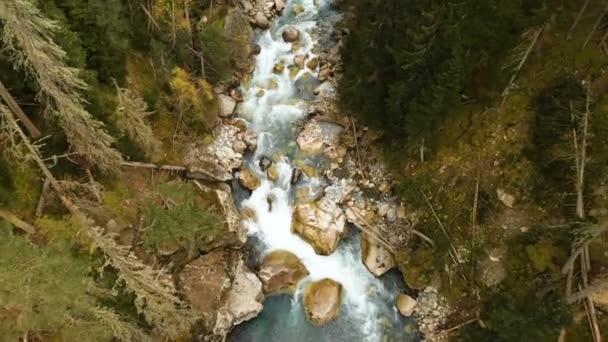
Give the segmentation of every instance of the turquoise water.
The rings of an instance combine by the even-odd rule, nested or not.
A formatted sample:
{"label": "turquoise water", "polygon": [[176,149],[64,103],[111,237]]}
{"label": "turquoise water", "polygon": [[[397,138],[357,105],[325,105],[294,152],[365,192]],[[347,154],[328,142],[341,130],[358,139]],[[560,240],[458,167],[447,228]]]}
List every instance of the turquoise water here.
{"label": "turquoise water", "polygon": [[[273,72],[273,67],[278,61],[290,66],[296,54],[307,55],[310,60],[318,51],[314,47],[322,44],[325,49],[331,44],[327,37],[332,24],[339,18],[339,13],[332,11],[325,0],[288,0],[282,17],[275,20],[270,30],[257,33],[256,40],[261,47],[261,52],[256,59],[256,68],[250,82],[243,85],[245,100],[238,110],[239,116],[249,122],[249,127],[258,133],[258,147],[255,153],[246,157],[246,165],[262,179],[261,186],[251,193],[239,188],[238,182],[234,182],[234,197],[239,208],[247,207],[255,211],[256,219],[244,221],[249,233],[248,247],[251,254],[247,264],[255,271],[262,258],[272,250],[285,249],[297,255],[311,274],[301,281],[294,296],[284,295],[267,298],[260,316],[238,326],[228,337],[228,341],[296,341],[417,341],[420,337],[407,331],[413,330],[413,320],[402,317],[394,306],[398,293],[407,291],[398,272],[390,272],[378,279],[367,270],[361,260],[359,233],[351,226],[347,238],[341,241],[337,250],[329,256],[317,255],[310,245],[291,232],[291,222],[296,190],[289,183],[292,168],[296,165],[296,160],[309,162],[318,167],[321,175],[326,164],[320,156],[307,156],[299,152],[295,142],[296,126],[306,118],[310,95],[301,91],[302,77],[317,77],[318,70],[301,69],[295,79],[291,79],[288,70],[278,75]],[[341,283],[344,289],[341,308],[337,319],[321,327],[312,326],[306,318],[301,300],[301,292],[306,284],[323,278],[331,278]],[[274,157],[279,175],[279,181],[270,181],[257,165],[262,156]],[[301,33],[299,51],[293,51],[293,45],[282,40],[281,34],[286,25],[295,25]],[[313,190],[323,188],[328,182],[322,177],[304,178],[297,187],[308,186]],[[296,17],[291,10],[297,5],[302,5],[306,11]],[[263,88],[271,79],[279,86],[275,89]],[[261,88],[265,90],[264,96],[256,96]],[[272,198],[272,209],[268,203],[268,198]]]}

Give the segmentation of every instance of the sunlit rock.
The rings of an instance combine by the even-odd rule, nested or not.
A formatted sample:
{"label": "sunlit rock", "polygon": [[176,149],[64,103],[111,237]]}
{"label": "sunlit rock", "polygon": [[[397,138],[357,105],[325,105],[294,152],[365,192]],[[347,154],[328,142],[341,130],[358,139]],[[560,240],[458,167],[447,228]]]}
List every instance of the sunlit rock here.
{"label": "sunlit rock", "polygon": [[287,26],[284,30],[282,34],[282,37],[285,42],[294,42],[298,41],[300,37],[300,33],[298,29],[296,27],[292,26]]}
{"label": "sunlit rock", "polygon": [[248,269],[244,264],[241,253],[231,250],[217,249],[196,259],[185,266],[178,276],[179,285],[185,299],[195,311],[202,315],[204,324],[209,332],[218,336],[225,336],[233,326],[257,316],[263,308],[262,302],[264,298],[262,290],[262,284],[255,274]]}
{"label": "sunlit rock", "polygon": [[364,233],[361,236],[361,257],[368,270],[373,274],[378,277],[382,275],[391,269],[396,266],[395,261],[391,253],[387,249]]}
{"label": "sunlit rock", "polygon": [[288,251],[282,250],[275,250],[265,257],[260,268],[258,275],[263,284],[265,294],[293,293],[295,290],[299,281],[308,275],[308,271],[296,255]]}
{"label": "sunlit rock", "polygon": [[246,188],[252,191],[256,189],[260,186],[261,182],[257,175],[251,170],[248,168],[242,168],[239,174],[238,178],[241,185]]}
{"label": "sunlit rock", "polygon": [[346,234],[346,223],[344,214],[335,201],[324,197],[313,203],[300,203],[296,205],[293,216],[293,221],[292,226],[293,230],[311,245],[317,254],[328,255],[335,251],[339,242]]}
{"label": "sunlit rock", "polygon": [[410,317],[412,315],[417,304],[416,300],[406,294],[400,293],[397,298],[396,306],[400,313],[401,314],[406,317]]}
{"label": "sunlit rock", "polygon": [[294,63],[297,67],[301,69],[304,68],[305,65],[306,55],[299,54],[294,57]]}
{"label": "sunlit rock", "polygon": [[223,118],[231,117],[233,114],[236,107],[236,101],[231,97],[223,94],[219,94],[218,93],[217,98],[219,109],[219,116]]}
{"label": "sunlit rock", "polygon": [[315,325],[320,326],[325,324],[335,319],[338,315],[341,303],[343,288],[341,284],[331,279],[326,278],[307,285],[304,291],[304,306],[307,318]]}
{"label": "sunlit rock", "polygon": [[312,70],[316,70],[319,65],[319,59],[316,55],[315,57],[312,57],[306,64],[307,67]]}

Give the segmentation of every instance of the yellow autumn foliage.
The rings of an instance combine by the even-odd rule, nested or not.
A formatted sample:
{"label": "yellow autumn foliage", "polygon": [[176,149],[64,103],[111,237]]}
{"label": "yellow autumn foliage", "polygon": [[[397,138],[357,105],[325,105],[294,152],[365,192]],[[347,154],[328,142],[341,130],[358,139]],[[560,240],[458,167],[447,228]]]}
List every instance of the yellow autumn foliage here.
{"label": "yellow autumn foliage", "polygon": [[215,98],[211,84],[203,79],[195,77],[185,70],[179,67],[176,67],[172,70],[169,84],[172,94],[168,101],[177,113],[182,115],[184,120],[189,120],[201,123],[206,126],[214,119],[215,113]]}
{"label": "yellow autumn foliage", "polygon": [[174,26],[175,30],[184,30],[191,31],[190,23],[186,15],[190,10],[193,0],[154,0],[152,6],[152,15],[157,22],[172,27]]}

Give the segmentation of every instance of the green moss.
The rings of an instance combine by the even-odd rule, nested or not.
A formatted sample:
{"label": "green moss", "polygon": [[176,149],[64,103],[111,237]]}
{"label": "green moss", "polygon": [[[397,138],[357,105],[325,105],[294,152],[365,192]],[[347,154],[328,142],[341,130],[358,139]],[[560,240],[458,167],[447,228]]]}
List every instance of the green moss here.
{"label": "green moss", "polygon": [[555,246],[552,241],[546,240],[542,240],[536,243],[525,247],[525,251],[535,270],[539,272],[543,272],[548,271],[555,274],[559,274],[560,265],[556,263],[557,260],[561,260],[565,258],[566,254],[564,250]]}

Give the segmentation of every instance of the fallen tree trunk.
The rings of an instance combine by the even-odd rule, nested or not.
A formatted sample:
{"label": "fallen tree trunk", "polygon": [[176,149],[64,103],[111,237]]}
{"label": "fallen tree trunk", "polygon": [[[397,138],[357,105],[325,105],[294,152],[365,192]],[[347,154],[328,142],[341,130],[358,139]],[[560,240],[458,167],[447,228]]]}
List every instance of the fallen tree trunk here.
{"label": "fallen tree trunk", "polygon": [[0,80],[0,96],[5,102],[15,115],[19,119],[26,129],[31,137],[36,139],[40,138],[41,134],[40,130],[36,127],[22,110],[21,108],[12,96],[5,87],[3,83]]}
{"label": "fallen tree trunk", "polygon": [[33,234],[37,231],[36,230],[34,226],[22,220],[13,214],[7,211],[0,209],[0,218],[2,218],[6,220],[12,224],[16,227],[22,230],[28,234]]}

